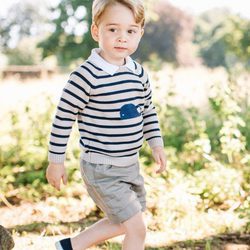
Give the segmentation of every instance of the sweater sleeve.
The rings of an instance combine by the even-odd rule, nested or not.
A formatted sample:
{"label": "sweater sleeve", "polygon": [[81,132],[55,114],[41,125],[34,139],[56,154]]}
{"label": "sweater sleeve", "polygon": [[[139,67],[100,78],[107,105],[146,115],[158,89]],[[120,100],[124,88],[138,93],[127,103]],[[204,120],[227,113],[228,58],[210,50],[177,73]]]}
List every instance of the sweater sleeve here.
{"label": "sweater sleeve", "polygon": [[90,93],[91,85],[78,70],[72,72],[66,85],[63,90],[59,103],[57,107],[51,130],[49,146],[48,158],[49,162],[58,163],[63,163],[65,159],[65,154],[68,141],[74,123],[77,117],[79,111],[83,110],[88,102]]}
{"label": "sweater sleeve", "polygon": [[163,140],[162,138],[160,129],[157,115],[155,107],[152,102],[152,91],[150,85],[149,79],[147,73],[142,69],[143,73],[144,89],[144,101],[143,122],[143,131],[144,137],[148,143],[151,148],[155,147],[156,146],[164,146]]}

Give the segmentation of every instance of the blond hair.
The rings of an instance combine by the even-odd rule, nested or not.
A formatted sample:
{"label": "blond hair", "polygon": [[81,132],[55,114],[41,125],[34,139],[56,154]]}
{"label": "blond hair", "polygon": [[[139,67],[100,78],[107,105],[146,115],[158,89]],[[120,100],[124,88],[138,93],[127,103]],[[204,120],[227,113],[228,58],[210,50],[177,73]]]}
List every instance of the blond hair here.
{"label": "blond hair", "polygon": [[135,19],[136,23],[141,24],[142,28],[144,26],[145,20],[145,13],[143,4],[142,0],[95,0],[93,1],[92,10],[92,23],[98,25],[101,17],[107,7],[113,4],[119,3],[127,7],[133,12]]}

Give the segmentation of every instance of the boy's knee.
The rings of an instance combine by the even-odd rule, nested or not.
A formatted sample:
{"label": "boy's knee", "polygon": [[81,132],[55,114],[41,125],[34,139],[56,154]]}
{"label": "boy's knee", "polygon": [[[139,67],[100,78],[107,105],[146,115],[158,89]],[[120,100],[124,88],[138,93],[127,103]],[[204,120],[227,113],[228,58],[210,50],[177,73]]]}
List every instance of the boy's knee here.
{"label": "boy's knee", "polygon": [[142,216],[142,213],[140,212],[138,213],[129,219],[127,221],[123,222],[123,224],[125,231],[126,234],[131,235],[142,238],[145,238],[146,236],[146,234],[147,228]]}

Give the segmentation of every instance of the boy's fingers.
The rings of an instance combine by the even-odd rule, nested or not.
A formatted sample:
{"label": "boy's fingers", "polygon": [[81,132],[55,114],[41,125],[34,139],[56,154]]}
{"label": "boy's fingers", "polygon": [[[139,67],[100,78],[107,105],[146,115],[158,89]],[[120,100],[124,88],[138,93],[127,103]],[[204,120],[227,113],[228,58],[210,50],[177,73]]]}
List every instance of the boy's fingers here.
{"label": "boy's fingers", "polygon": [[63,180],[63,184],[66,185],[67,183],[67,175],[65,173],[62,178]]}
{"label": "boy's fingers", "polygon": [[162,173],[164,171],[164,167],[161,165],[159,169],[158,169],[156,173]]}
{"label": "boy's fingers", "polygon": [[156,173],[161,173],[163,171],[163,167],[161,163],[160,166],[157,170]]}
{"label": "boy's fingers", "polygon": [[157,164],[160,164],[160,158],[158,154],[157,153],[154,157]]}
{"label": "boy's fingers", "polygon": [[166,168],[166,162],[164,157],[163,156],[158,158],[160,158],[160,167],[157,171],[157,173],[162,173]]}
{"label": "boy's fingers", "polygon": [[48,183],[52,185],[53,187],[54,185],[54,181],[48,178],[47,179]]}
{"label": "boy's fingers", "polygon": [[60,181],[52,180],[48,182],[55,188],[59,190],[60,190]]}
{"label": "boy's fingers", "polygon": [[56,182],[54,186],[57,190],[60,190],[60,182]]}

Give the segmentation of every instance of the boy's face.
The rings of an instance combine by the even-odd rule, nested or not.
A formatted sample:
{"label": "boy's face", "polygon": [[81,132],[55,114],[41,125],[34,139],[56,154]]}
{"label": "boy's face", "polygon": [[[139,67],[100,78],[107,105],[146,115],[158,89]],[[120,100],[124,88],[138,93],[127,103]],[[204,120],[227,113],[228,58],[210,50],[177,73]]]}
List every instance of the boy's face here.
{"label": "boy's face", "polygon": [[91,28],[92,35],[94,40],[98,42],[101,50],[100,55],[107,61],[113,64],[118,65],[123,65],[126,57],[134,53],[138,46],[143,33],[143,28],[142,30],[141,24],[136,23],[133,13],[130,9],[125,6],[118,3],[114,5],[108,6],[102,15],[98,27],[94,23]]}

